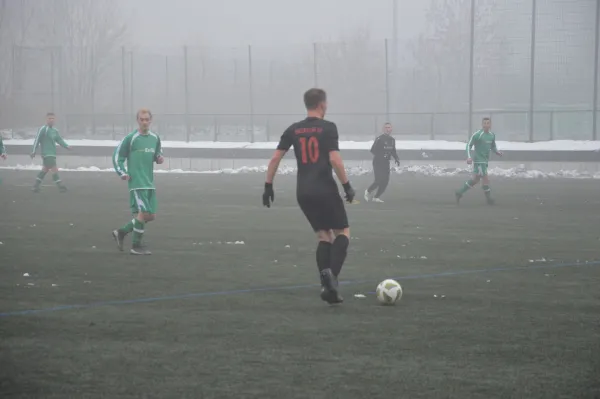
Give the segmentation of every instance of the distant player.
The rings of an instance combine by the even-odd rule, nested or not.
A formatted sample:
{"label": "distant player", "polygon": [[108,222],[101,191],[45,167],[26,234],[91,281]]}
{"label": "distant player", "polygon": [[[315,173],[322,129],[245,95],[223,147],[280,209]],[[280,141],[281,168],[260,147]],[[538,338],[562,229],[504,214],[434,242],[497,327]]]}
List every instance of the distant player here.
{"label": "distant player", "polygon": [[[390,177],[390,159],[394,158],[396,165],[400,164],[395,144],[395,139],[391,136],[392,130],[392,126],[389,122],[384,125],[382,134],[376,138],[370,150],[373,155],[373,160],[374,182],[370,187],[365,190],[364,197],[367,202],[371,201],[379,203],[385,202],[381,198],[389,183]],[[377,191],[374,197],[372,196],[376,189]]]}
{"label": "distant player", "polygon": [[149,130],[152,119],[152,113],[147,109],[140,109],[137,114],[137,120],[139,127],[124,138],[115,150],[113,158],[113,167],[122,180],[127,181],[130,193],[130,206],[134,218],[128,223],[119,229],[113,231],[113,236],[117,243],[118,247],[122,252],[125,237],[128,233],[133,232],[133,243],[130,253],[134,255],[148,255],[152,253],[142,245],[142,240],[146,223],[153,221],[156,213],[157,203],[154,181],[154,162],[161,165],[164,161],[162,154],[161,140],[158,135]]}
{"label": "distant player", "polygon": [[[3,143],[3,139],[1,133],[0,136],[0,159],[1,157],[4,161],[7,158],[6,149]],[[0,177],[0,184],[2,183],[2,179]]]}
{"label": "distant player", "polygon": [[56,128],[54,128],[55,117],[54,113],[47,113],[46,118],[46,125],[42,126],[38,131],[33,146],[31,156],[32,160],[35,157],[38,146],[41,148],[41,154],[43,162],[42,170],[39,172],[32,190],[37,193],[40,191],[40,186],[47,173],[50,171],[53,173],[53,180],[60,192],[66,192],[67,188],[62,182],[59,176],[56,158],[56,145],[57,143],[65,149],[70,150],[69,146],[62,138]]}
{"label": "distant player", "polygon": [[332,167],[343,186],[346,200],[352,203],[355,193],[348,180],[339,150],[339,139],[336,125],[323,119],[327,108],[327,100],[325,91],[318,89],[310,89],[304,95],[304,102],[307,109],[307,118],[291,125],[283,134],[268,167],[263,197],[264,206],[269,207],[274,200],[273,181],[281,160],[288,150],[293,146],[298,168],[297,177],[297,202],[315,232],[319,241],[316,252],[316,259],[322,285],[321,299],[331,304],[343,302],[343,298],[337,293],[338,278],[346,257],[350,234],[348,220],[345,207],[332,173]]}
{"label": "distant player", "polygon": [[490,151],[494,151],[497,155],[502,156],[502,153],[497,148],[495,139],[495,135],[491,130],[491,119],[487,117],[482,119],[482,129],[474,133],[471,137],[467,145],[467,164],[473,164],[473,176],[471,180],[465,182],[464,186],[455,193],[456,199],[458,203],[466,191],[473,187],[482,179],[482,186],[488,204],[493,205],[494,201],[491,196],[491,190],[489,185],[488,168],[488,164]]}

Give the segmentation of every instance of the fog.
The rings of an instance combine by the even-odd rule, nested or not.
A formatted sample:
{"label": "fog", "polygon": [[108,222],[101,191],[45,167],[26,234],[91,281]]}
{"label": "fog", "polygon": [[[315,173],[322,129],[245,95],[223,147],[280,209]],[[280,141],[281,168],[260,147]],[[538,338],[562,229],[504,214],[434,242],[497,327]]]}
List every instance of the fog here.
{"label": "fog", "polygon": [[313,85],[326,89],[329,95],[329,117],[338,124],[345,140],[370,139],[387,119],[393,123],[399,138],[464,139],[483,116],[493,116],[495,128],[508,140],[591,139],[593,135],[594,68],[596,0],[537,0],[533,105],[533,130],[529,123],[531,107],[532,0],[476,1],[472,69],[471,75],[471,0],[398,0],[396,19],[392,0],[368,3],[352,0],[285,2],[272,0],[207,2],[203,1],[117,0],[4,0],[0,2],[0,128],[17,137],[28,136],[49,109],[59,114],[65,137],[118,138],[134,128],[131,115],[141,106],[154,110],[157,129],[170,140],[266,141],[275,139],[286,126],[303,115],[302,92]]}

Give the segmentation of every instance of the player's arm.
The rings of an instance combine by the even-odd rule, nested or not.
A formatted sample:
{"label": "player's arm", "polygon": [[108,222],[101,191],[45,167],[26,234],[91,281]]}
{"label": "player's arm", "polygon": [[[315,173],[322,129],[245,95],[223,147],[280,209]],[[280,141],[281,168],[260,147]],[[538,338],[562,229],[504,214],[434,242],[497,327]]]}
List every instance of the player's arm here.
{"label": "player's arm", "polygon": [[128,175],[128,172],[125,166],[125,161],[128,159],[131,141],[131,135],[127,135],[121,142],[117,147],[113,155],[113,166],[117,174],[123,179],[127,179]]}
{"label": "player's arm", "polygon": [[46,127],[44,126],[42,126],[38,131],[34,140],[33,147],[32,146],[31,156],[32,158],[35,156],[37,149],[37,148],[40,144],[40,139],[42,130]]}
{"label": "player's arm", "polygon": [[381,142],[382,144],[381,136],[378,136],[374,141],[374,142],[370,150],[371,153],[376,156],[380,154],[381,152]]}
{"label": "player's arm", "polygon": [[492,142],[492,149],[498,156],[502,156],[503,154],[502,152],[498,150],[495,139],[495,135],[494,138]]}
{"label": "player's arm", "polygon": [[392,155],[394,158],[396,164],[399,165],[400,163],[400,162],[396,147],[396,141],[392,136],[392,145],[393,143]]}
{"label": "player's arm", "polygon": [[155,150],[155,161],[157,164],[161,164],[165,161],[164,160],[162,149],[162,146],[161,141],[159,136],[158,138]]}
{"label": "player's arm", "polygon": [[467,162],[470,163],[471,163],[472,159],[471,150],[473,146],[474,146],[477,139],[476,137],[479,132],[475,132],[471,137],[468,142],[466,147],[467,157]]}
{"label": "player's arm", "polygon": [[329,152],[329,160],[339,181],[341,182],[346,194],[346,200],[351,203],[354,198],[355,193],[349,182],[339,148],[339,137],[336,125],[333,123],[333,129],[326,135],[324,142],[325,150]]}
{"label": "player's arm", "polygon": [[7,157],[6,150],[5,146],[4,146],[2,137],[0,135],[0,158],[1,156],[4,160]]}
{"label": "player's arm", "polygon": [[67,149],[71,148],[69,146],[64,140],[59,133],[57,129],[56,131],[56,142],[62,147],[66,149]]}
{"label": "player's arm", "polygon": [[273,181],[281,161],[293,144],[293,134],[290,126],[283,134],[280,139],[280,141],[268,165],[263,195],[263,205],[269,208],[274,199]]}

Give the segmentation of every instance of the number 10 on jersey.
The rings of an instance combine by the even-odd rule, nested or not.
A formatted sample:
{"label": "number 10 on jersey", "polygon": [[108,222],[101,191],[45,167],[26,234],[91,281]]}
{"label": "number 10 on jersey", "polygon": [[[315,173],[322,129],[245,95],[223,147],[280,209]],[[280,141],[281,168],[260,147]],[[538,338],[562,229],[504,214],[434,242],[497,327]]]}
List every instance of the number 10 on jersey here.
{"label": "number 10 on jersey", "polygon": [[316,163],[319,158],[319,143],[317,137],[313,136],[308,138],[306,137],[301,137],[298,139],[301,147],[301,161],[303,164],[312,163]]}

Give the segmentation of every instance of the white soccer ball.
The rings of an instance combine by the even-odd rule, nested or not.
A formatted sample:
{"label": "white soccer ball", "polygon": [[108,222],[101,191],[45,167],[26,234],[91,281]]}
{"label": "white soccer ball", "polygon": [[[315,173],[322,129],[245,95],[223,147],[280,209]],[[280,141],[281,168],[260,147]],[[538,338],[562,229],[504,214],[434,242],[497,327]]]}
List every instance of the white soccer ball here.
{"label": "white soccer ball", "polygon": [[381,304],[388,305],[394,305],[397,301],[401,299],[403,293],[401,285],[397,281],[390,279],[386,279],[379,284],[376,289],[376,295],[377,299]]}

